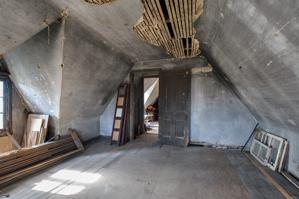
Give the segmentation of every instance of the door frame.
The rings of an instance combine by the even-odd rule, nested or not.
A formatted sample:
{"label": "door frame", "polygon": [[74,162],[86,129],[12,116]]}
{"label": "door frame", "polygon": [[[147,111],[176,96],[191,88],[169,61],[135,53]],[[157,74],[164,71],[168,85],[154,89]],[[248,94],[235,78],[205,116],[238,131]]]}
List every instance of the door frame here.
{"label": "door frame", "polygon": [[150,70],[131,71],[130,76],[130,131],[129,129],[130,135],[130,139],[131,141],[135,139],[140,135],[144,133],[143,129],[144,123],[144,90],[144,78],[151,77],[159,77],[160,73],[160,69],[156,69],[154,70],[148,69]]}
{"label": "door frame", "polygon": [[[134,140],[135,139],[140,135],[145,132],[141,131],[140,126],[144,126],[144,116],[143,103],[144,99],[143,86],[144,86],[143,82],[144,78],[149,77],[159,77],[159,81],[161,80],[160,77],[160,73],[162,69],[149,69],[147,70],[135,70],[131,71],[130,76],[130,126],[129,124],[130,128],[129,130],[130,134],[130,141]],[[165,71],[176,71],[189,70],[190,75],[191,75],[189,84],[188,89],[189,89],[187,97],[187,103],[188,103],[187,107],[188,120],[187,118],[188,127],[188,131],[187,135],[188,137],[189,143],[185,143],[185,147],[186,146],[190,143],[191,129],[191,80],[192,76],[191,71],[191,67],[179,67],[181,68],[163,69],[164,72]],[[160,128],[159,130],[159,135],[160,133]],[[159,88],[159,92],[160,94],[160,90]],[[140,117],[142,118],[140,121]],[[142,82],[142,84],[139,83]],[[139,102],[142,101],[142,103]],[[139,114],[139,119],[138,117]]]}

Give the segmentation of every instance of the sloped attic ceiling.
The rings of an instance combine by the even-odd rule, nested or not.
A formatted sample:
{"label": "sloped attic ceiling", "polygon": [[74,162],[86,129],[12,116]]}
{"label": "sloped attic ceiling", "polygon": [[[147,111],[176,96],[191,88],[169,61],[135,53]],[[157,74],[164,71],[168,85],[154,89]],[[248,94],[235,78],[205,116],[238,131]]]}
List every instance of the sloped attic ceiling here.
{"label": "sloped attic ceiling", "polygon": [[24,42],[40,31],[46,27],[60,16],[60,11],[46,0],[20,0],[0,0],[0,5],[0,55],[17,46]]}

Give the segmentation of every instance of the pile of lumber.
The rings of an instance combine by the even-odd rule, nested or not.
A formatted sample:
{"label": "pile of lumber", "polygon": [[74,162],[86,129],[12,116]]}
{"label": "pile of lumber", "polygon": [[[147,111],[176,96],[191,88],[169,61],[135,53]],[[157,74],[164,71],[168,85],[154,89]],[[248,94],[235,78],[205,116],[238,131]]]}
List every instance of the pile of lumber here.
{"label": "pile of lumber", "polygon": [[23,146],[25,147],[29,147],[37,145],[44,143],[47,135],[47,129],[48,125],[49,115],[31,114],[29,114],[28,117],[27,121],[27,125],[23,136]]}
{"label": "pile of lumber", "polygon": [[71,130],[71,135],[60,140],[47,143],[28,148],[22,148],[22,149],[9,152],[0,155],[0,187],[2,187],[24,177],[28,175],[33,174],[52,165],[69,157],[79,152],[85,150],[76,132]]}

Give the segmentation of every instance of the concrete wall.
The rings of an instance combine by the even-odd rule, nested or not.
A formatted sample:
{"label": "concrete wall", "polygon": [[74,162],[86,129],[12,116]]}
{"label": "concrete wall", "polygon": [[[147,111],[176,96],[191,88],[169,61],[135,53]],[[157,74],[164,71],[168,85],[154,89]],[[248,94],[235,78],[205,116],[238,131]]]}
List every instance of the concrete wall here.
{"label": "concrete wall", "polygon": [[43,29],[47,27],[46,23],[50,23],[56,20],[60,15],[60,11],[47,0],[1,0],[0,5],[0,45],[0,55],[18,46],[39,32]]}
{"label": "concrete wall", "polygon": [[[256,124],[256,122],[254,118],[248,110],[240,101],[231,90],[224,85],[217,77],[214,73],[210,73],[192,74],[191,93],[191,143],[196,144],[201,144],[219,146],[239,147],[244,145],[252,132]],[[116,94],[110,101],[104,112],[101,116],[101,126],[100,134],[106,136],[111,136],[111,130],[112,130],[116,99]]]}
{"label": "concrete wall", "polygon": [[299,143],[299,111],[298,113],[299,105],[298,101],[299,95],[299,39],[298,35],[299,29],[298,25],[299,21],[299,1],[295,0],[279,1],[264,1],[254,0],[250,1],[216,0],[211,1],[205,1],[205,10],[197,25],[202,43],[203,52],[214,65],[219,67],[227,77],[236,93],[241,97],[243,102],[249,107],[259,122],[261,127],[281,136],[287,138],[290,143],[290,155],[287,169],[299,178],[299,157],[298,153]]}
{"label": "concrete wall", "polygon": [[32,112],[37,113],[50,114],[50,133],[68,134],[68,128],[73,128],[79,131],[81,138],[85,140],[98,136],[100,127],[100,116],[107,105],[107,102],[116,90],[118,86],[127,75],[132,65],[129,60],[116,50],[107,46],[96,34],[80,23],[75,19],[70,17],[65,21],[52,23],[49,28],[50,32],[48,34],[48,27],[17,48],[5,54],[4,58],[7,63],[13,81],[25,100]]}
{"label": "concrete wall", "polygon": [[247,109],[229,89],[224,86],[214,73],[209,73],[193,74],[191,82],[191,142],[218,146],[231,146],[236,147],[243,146],[255,127],[256,121]]}
{"label": "concrete wall", "polygon": [[110,101],[108,105],[105,110],[100,117],[100,135],[107,136],[111,136],[113,124],[114,116],[115,112],[115,108],[116,104],[117,95],[116,93]]}
{"label": "concrete wall", "polygon": [[12,117],[11,126],[13,135],[16,140],[21,146],[22,142],[24,133],[24,130],[26,126],[28,113],[31,110],[26,110],[28,109],[27,106],[18,92],[14,85],[12,87],[11,93],[12,99],[11,97],[12,109],[12,114],[11,119]]}
{"label": "concrete wall", "polygon": [[61,80],[62,76],[61,65],[63,62],[63,56],[64,23],[55,23],[50,26],[50,34],[48,34],[48,28],[45,29],[29,40],[17,48],[5,54],[4,58],[11,74],[10,77],[13,82],[26,101],[32,112],[37,113],[50,114],[49,131],[52,134],[58,131],[59,121],[58,123],[59,115],[61,87]]}
{"label": "concrete wall", "polygon": [[89,139],[99,135],[100,123],[100,116],[106,106],[108,101],[117,89],[120,83],[124,80],[132,66],[131,62],[121,53],[105,44],[98,35],[73,17],[69,17],[66,22],[66,28],[64,50],[64,65],[62,75],[62,86],[61,107],[60,111],[61,115],[61,132],[66,133],[68,128],[73,128],[80,132],[82,139]]}

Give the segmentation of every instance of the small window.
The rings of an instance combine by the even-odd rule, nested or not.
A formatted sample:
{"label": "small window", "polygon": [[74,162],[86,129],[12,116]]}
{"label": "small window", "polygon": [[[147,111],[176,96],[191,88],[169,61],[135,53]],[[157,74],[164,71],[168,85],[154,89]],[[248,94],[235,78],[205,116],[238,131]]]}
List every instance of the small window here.
{"label": "small window", "polygon": [[10,81],[8,77],[6,76],[0,76],[0,134],[3,135],[4,135],[5,131],[9,131],[10,129],[10,119],[11,115],[10,114],[11,109],[10,96]]}
{"label": "small window", "polygon": [[4,104],[5,106],[4,99],[4,81],[2,80],[0,80],[0,129],[3,130],[5,125],[4,124],[4,117],[5,119],[4,113],[5,115],[4,108]]}

